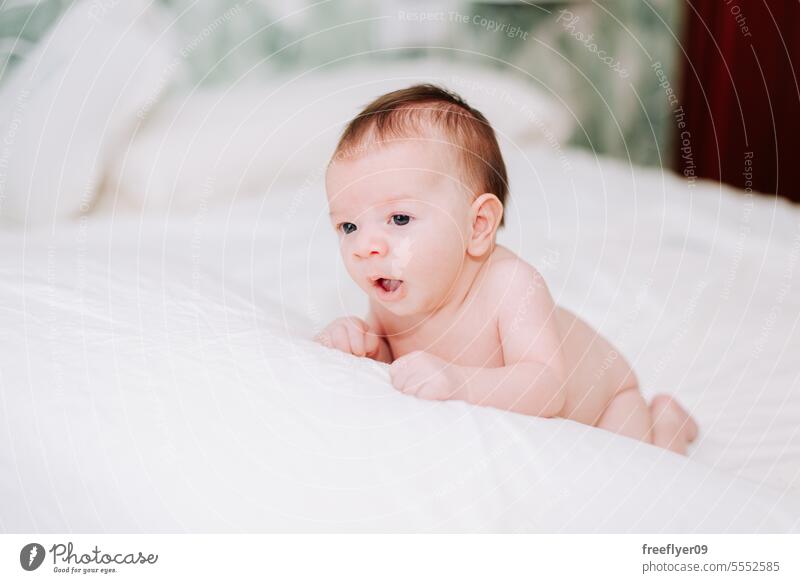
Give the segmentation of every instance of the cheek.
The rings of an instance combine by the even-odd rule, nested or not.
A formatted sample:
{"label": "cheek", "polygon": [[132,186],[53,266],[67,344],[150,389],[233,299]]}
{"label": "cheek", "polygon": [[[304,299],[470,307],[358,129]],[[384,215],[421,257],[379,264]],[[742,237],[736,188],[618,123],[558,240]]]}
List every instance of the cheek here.
{"label": "cheek", "polygon": [[462,234],[452,220],[440,221],[435,227],[426,231],[425,235],[421,236],[419,243],[419,266],[426,276],[430,277],[434,287],[449,286],[460,270],[465,256],[466,247]]}
{"label": "cheek", "polygon": [[339,249],[343,264],[345,268],[348,273],[354,280],[358,279],[357,275],[358,275],[355,271],[354,264],[352,258],[352,254],[345,243],[340,243]]}
{"label": "cheek", "polygon": [[343,252],[340,254],[342,255],[342,259],[343,265],[344,265],[346,270],[351,277],[353,277],[354,273],[352,262],[349,259],[349,257],[347,253]]}

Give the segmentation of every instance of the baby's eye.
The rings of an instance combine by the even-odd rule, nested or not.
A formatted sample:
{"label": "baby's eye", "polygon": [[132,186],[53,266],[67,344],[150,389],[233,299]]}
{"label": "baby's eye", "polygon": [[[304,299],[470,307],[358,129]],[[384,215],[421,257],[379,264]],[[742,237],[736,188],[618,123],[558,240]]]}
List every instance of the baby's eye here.
{"label": "baby's eye", "polygon": [[349,234],[357,229],[357,227],[355,224],[348,222],[344,222],[339,225],[339,229],[345,234]]}
{"label": "baby's eye", "polygon": [[392,220],[395,225],[402,226],[407,225],[411,218],[407,215],[400,214],[392,215]]}

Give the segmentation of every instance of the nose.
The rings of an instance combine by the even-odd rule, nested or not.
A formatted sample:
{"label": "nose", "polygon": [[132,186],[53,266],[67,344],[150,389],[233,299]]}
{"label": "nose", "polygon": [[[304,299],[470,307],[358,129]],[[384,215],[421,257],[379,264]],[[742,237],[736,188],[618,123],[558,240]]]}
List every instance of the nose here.
{"label": "nose", "polygon": [[380,257],[385,256],[388,250],[388,245],[386,239],[378,233],[366,231],[362,231],[355,244],[353,250],[354,255],[360,258],[366,258],[372,256],[376,256]]}

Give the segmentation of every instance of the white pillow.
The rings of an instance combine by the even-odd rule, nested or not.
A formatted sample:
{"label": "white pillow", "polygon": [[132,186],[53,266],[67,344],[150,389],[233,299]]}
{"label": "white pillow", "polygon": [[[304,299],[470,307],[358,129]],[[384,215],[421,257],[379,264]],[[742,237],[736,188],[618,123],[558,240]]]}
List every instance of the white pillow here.
{"label": "white pillow", "polygon": [[125,143],[139,118],[156,99],[175,67],[169,68],[169,38],[159,33],[166,26],[157,10],[145,0],[129,0],[119,3],[79,2],[69,8],[12,74],[0,91],[0,135],[3,139],[0,163],[0,216],[6,221],[31,225],[87,211],[93,202],[105,162],[114,146]]}
{"label": "white pillow", "polygon": [[568,114],[533,82],[512,71],[501,71],[478,66],[429,59],[391,64],[371,64],[273,77],[267,82],[246,81],[231,87],[204,88],[165,100],[139,133],[126,156],[115,161],[108,184],[110,201],[122,201],[134,208],[190,207],[213,200],[231,200],[238,193],[264,192],[277,179],[307,179],[319,176],[332,153],[344,125],[369,102],[383,93],[422,82],[436,83],[456,91],[490,120],[502,142],[564,142],[571,131],[572,121]]}

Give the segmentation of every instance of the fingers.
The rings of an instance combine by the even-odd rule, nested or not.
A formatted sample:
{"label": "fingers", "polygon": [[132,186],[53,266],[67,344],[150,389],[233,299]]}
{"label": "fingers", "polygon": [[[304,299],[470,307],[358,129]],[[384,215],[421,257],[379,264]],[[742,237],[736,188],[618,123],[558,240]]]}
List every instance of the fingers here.
{"label": "fingers", "polygon": [[368,325],[361,319],[354,317],[344,317],[336,320],[314,338],[314,340],[328,347],[361,357],[377,354],[380,348],[380,337],[369,331]]}
{"label": "fingers", "polygon": [[333,348],[350,353],[350,341],[347,329],[343,326],[337,326],[331,330],[332,344]]}
{"label": "fingers", "polygon": [[414,353],[410,353],[394,361],[390,366],[389,370],[392,383],[394,387],[405,394],[412,395],[416,395],[421,385],[416,380],[414,372],[410,365]]}
{"label": "fingers", "polygon": [[354,355],[362,357],[365,356],[365,346],[364,331],[358,326],[352,323],[348,323],[345,327],[349,338],[350,352]]}
{"label": "fingers", "polygon": [[315,337],[314,335],[313,341],[321,344],[329,348],[333,347],[332,346],[332,340],[329,328],[318,333]]}
{"label": "fingers", "polygon": [[406,357],[401,357],[390,364],[389,369],[390,379],[394,387],[402,391],[404,386],[405,376],[404,371],[401,365],[401,361]]}
{"label": "fingers", "polygon": [[416,395],[418,388],[415,383],[410,382],[409,378],[399,375],[392,375],[391,380],[394,388],[403,393],[409,395]]}
{"label": "fingers", "polygon": [[401,357],[390,365],[390,375],[393,386],[405,394],[428,400],[446,400],[452,397],[455,392],[455,387],[446,372],[447,364],[439,358],[423,351],[415,351]]}
{"label": "fingers", "polygon": [[375,356],[380,352],[381,339],[378,335],[369,330],[364,333],[364,348],[366,355],[371,356]]}

